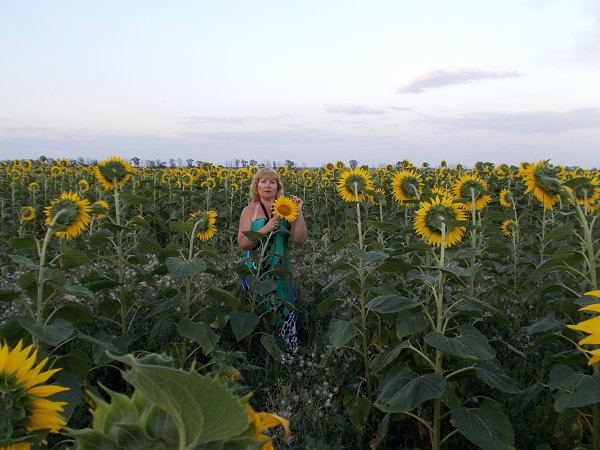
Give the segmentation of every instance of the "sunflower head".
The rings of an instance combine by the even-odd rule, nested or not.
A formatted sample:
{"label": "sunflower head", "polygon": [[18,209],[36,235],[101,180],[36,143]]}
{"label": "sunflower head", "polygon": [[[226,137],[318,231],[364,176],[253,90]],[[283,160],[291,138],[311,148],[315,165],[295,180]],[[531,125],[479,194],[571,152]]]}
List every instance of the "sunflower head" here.
{"label": "sunflower head", "polygon": [[341,175],[337,185],[337,190],[342,199],[350,202],[357,201],[364,201],[373,189],[372,182],[372,177],[371,172],[362,168],[355,168],[353,169],[345,170]]}
{"label": "sunflower head", "polygon": [[54,165],[50,168],[50,173],[52,177],[56,177],[61,175],[63,172],[62,168],[60,166]]}
{"label": "sunflower head", "polygon": [[23,348],[23,344],[20,340],[12,350],[6,343],[0,345],[0,397],[2,409],[2,426],[0,430],[0,442],[9,443],[7,448],[22,449],[29,449],[33,445],[37,445],[45,436],[46,432],[58,433],[67,423],[60,413],[64,411],[65,402],[54,401],[47,399],[55,394],[68,390],[68,388],[51,384],[43,384],[55,373],[61,369],[41,371],[49,359],[46,358],[36,364],[37,360],[37,349],[33,349],[32,345]]}
{"label": "sunflower head", "polygon": [[34,182],[29,183],[28,188],[29,192],[34,193],[38,192],[40,190],[40,186],[37,182],[33,181]]}
{"label": "sunflower head", "polygon": [[[567,327],[576,330],[589,334],[590,335],[579,341],[579,350],[592,356],[588,361],[588,365],[591,365],[600,362],[600,349],[598,349],[597,344],[600,344],[600,323],[599,316],[598,315],[574,325],[567,325]],[[592,303],[579,309],[581,311],[585,311],[598,313],[600,310],[600,303]],[[600,289],[583,293],[584,296],[592,296],[600,300]],[[587,350],[580,346],[585,345],[589,345],[591,344],[595,345],[593,350]]]}
{"label": "sunflower head", "polygon": [[505,208],[509,208],[513,207],[513,204],[515,200],[513,195],[511,191],[507,188],[503,189],[502,189],[499,195],[499,199],[501,206]]}
{"label": "sunflower head", "polygon": [[60,197],[52,201],[50,205],[46,206],[44,213],[46,216],[45,224],[50,225],[53,223],[61,229],[55,233],[59,237],[69,239],[75,238],[86,228],[90,221],[90,215],[91,207],[88,199],[81,199],[76,192],[63,192]]}
{"label": "sunflower head", "polygon": [[132,166],[122,158],[114,156],[99,162],[95,168],[95,177],[105,190],[115,189],[117,187],[123,187],[132,176],[133,170]]}
{"label": "sunflower head", "polygon": [[99,200],[92,204],[92,208],[91,212],[96,215],[96,217],[100,219],[106,217],[106,214],[109,208],[109,204],[104,200]]}
{"label": "sunflower head", "polygon": [[532,192],[535,197],[541,202],[545,210],[552,209],[553,205],[557,203],[560,199],[560,195],[563,185],[559,174],[560,169],[551,165],[546,161],[540,161],[540,163],[528,165],[523,172],[523,180],[527,188],[525,193]]}
{"label": "sunflower head", "polygon": [[392,188],[393,196],[397,203],[404,206],[405,205],[412,200],[418,200],[422,192],[422,175],[412,170],[404,170],[396,173],[392,182]]}
{"label": "sunflower head", "polygon": [[24,206],[20,208],[20,215],[23,220],[28,221],[32,221],[35,217],[35,211],[33,207],[34,206]]}
{"label": "sunflower head", "polygon": [[78,185],[82,193],[83,192],[87,192],[89,189],[89,184],[87,180],[83,179],[81,179],[80,181],[79,179]]}
{"label": "sunflower head", "polygon": [[22,175],[22,171],[19,168],[15,167],[10,170],[10,175],[11,179],[16,180],[20,179]]}
{"label": "sunflower head", "polygon": [[568,184],[577,202],[581,205],[586,205],[594,204],[600,197],[600,182],[598,179],[586,177],[581,177],[571,180]]}
{"label": "sunflower head", "polygon": [[430,245],[434,245],[440,247],[442,243],[442,228],[444,225],[446,229],[445,236],[445,247],[448,248],[457,243],[460,242],[466,231],[466,227],[462,223],[466,218],[466,211],[458,204],[452,202],[452,199],[447,197],[443,198],[437,197],[427,202],[422,203],[421,208],[416,212],[416,216],[413,222],[413,227],[416,233],[426,240]]}
{"label": "sunflower head", "polygon": [[518,222],[512,219],[507,219],[502,222],[501,226],[501,230],[504,235],[508,237],[512,237],[514,235],[518,235],[519,227]]}
{"label": "sunflower head", "polygon": [[298,217],[299,213],[298,207],[294,201],[289,198],[284,196],[279,196],[273,203],[272,208],[275,215],[290,222],[292,222]]}
{"label": "sunflower head", "polygon": [[484,208],[491,199],[491,196],[487,194],[487,183],[478,176],[469,174],[464,174],[456,182],[454,186],[454,195],[460,199],[465,199],[465,204],[471,206],[475,201],[475,209],[478,210]]}
{"label": "sunflower head", "polygon": [[203,241],[207,241],[215,235],[216,229],[215,222],[216,224],[217,212],[210,210],[206,211],[198,211],[190,215],[189,220],[195,223],[196,231],[196,236],[199,240]]}

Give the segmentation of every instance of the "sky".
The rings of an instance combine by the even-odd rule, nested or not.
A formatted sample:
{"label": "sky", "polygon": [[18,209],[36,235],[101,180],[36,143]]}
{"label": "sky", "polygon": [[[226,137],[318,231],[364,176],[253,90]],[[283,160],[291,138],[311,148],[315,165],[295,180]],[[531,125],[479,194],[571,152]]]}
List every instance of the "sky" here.
{"label": "sky", "polygon": [[0,160],[36,157],[102,159],[113,155],[144,160],[190,159],[225,164],[240,159],[282,163],[287,160],[310,167],[341,160],[376,166],[408,159],[415,164],[460,163],[468,167],[478,161],[513,164],[549,159],[551,163],[592,168],[600,165],[600,1],[591,0],[192,0],[0,0]]}

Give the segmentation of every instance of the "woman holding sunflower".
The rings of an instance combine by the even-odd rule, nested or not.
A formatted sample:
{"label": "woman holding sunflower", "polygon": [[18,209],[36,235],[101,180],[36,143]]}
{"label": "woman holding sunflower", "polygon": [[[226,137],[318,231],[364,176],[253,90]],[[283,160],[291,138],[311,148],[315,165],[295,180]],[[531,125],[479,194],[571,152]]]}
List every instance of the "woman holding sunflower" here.
{"label": "woman holding sunflower", "polygon": [[[276,313],[278,333],[285,343],[285,350],[290,353],[295,353],[298,348],[295,312],[288,307],[294,303],[294,288],[292,280],[288,277],[284,277],[278,268],[289,268],[289,241],[302,244],[307,238],[307,229],[302,212],[303,200],[293,195],[287,197],[283,196],[283,185],[279,175],[274,169],[262,168],[255,173],[250,186],[251,203],[243,209],[240,218],[237,238],[239,247],[244,251],[244,257],[251,258],[251,250],[258,251],[259,257],[258,261],[248,260],[247,265],[259,283],[269,280],[275,281],[274,289],[262,294],[254,293],[257,304],[264,304],[268,311]],[[252,239],[244,232],[254,232],[264,236],[260,240]],[[243,279],[241,284],[248,290],[247,280]]]}

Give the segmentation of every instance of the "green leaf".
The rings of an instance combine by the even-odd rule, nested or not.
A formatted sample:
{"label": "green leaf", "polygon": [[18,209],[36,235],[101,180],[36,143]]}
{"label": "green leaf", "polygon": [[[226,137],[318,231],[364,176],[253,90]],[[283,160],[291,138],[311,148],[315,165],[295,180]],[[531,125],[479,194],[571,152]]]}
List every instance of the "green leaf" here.
{"label": "green leaf", "polygon": [[238,309],[241,301],[230,291],[221,288],[215,287],[209,287],[207,290],[207,294],[211,297],[227,306],[232,309]]}
{"label": "green leaf", "polygon": [[85,323],[90,323],[94,321],[94,316],[91,310],[87,307],[79,303],[73,302],[67,302],[62,304],[59,308],[55,310],[53,317],[55,320],[60,318],[68,321],[74,324]]}
{"label": "green leaf", "polygon": [[18,291],[4,289],[0,289],[0,302],[10,302],[19,298],[20,294]]}
{"label": "green leaf", "polygon": [[256,314],[252,313],[246,313],[238,311],[233,311],[230,315],[230,321],[232,329],[237,341],[244,339],[247,335],[251,333],[258,324],[259,322],[259,318]]}
{"label": "green leaf", "polygon": [[418,333],[426,329],[429,323],[425,317],[424,313],[421,311],[410,312],[412,311],[406,311],[398,315],[396,322],[396,333],[400,339],[406,336]]}
{"label": "green leaf", "polygon": [[131,223],[141,228],[146,230],[150,229],[150,225],[142,216],[138,215],[131,218]]}
{"label": "green leaf", "polygon": [[171,278],[176,279],[188,277],[195,275],[202,272],[206,271],[207,265],[205,261],[194,259],[190,260],[186,260],[181,258],[169,258],[165,261],[170,274]]}
{"label": "green leaf", "polygon": [[63,290],[66,294],[75,296],[76,297],[88,300],[95,300],[95,294],[91,290],[84,286],[68,286]]}
{"label": "green leaf", "polygon": [[21,266],[32,270],[37,270],[39,269],[39,265],[35,263],[30,259],[19,255],[8,255],[12,260]]}
{"label": "green leaf", "polygon": [[387,253],[379,251],[370,251],[354,250],[353,254],[359,258],[369,263],[373,263],[383,261],[389,257]]}
{"label": "green leaf", "polygon": [[552,317],[548,316],[538,320],[532,324],[521,328],[521,331],[529,334],[544,333],[557,331],[563,327],[563,325]]}
{"label": "green leaf", "polygon": [[481,362],[476,364],[475,368],[477,377],[491,387],[510,394],[518,394],[523,392],[523,389],[499,367],[489,362]]}
{"label": "green leaf", "polygon": [[37,249],[37,241],[33,235],[27,235],[20,237],[13,237],[9,239],[9,244],[12,248],[16,250],[25,249]]}
{"label": "green leaf", "polygon": [[382,314],[394,313],[410,309],[419,305],[419,302],[415,299],[411,299],[394,294],[386,294],[374,298],[366,304],[366,308]]}
{"label": "green leaf", "polygon": [[325,315],[333,309],[337,308],[345,303],[344,299],[334,298],[326,298],[317,305],[317,310],[321,315]]}
{"label": "green leaf", "polygon": [[426,335],[424,339],[426,343],[439,350],[449,355],[472,360],[492,360],[495,356],[495,351],[489,344],[486,337],[475,328],[466,324],[462,324],[458,329],[461,334],[456,337],[452,338],[436,332],[431,332]]}
{"label": "green leaf", "polygon": [[510,422],[497,404],[489,399],[485,399],[480,407],[467,409],[462,407],[453,408],[451,421],[454,426],[468,439],[483,450],[510,450],[514,449],[514,433]]}
{"label": "green leaf", "polygon": [[556,228],[546,234],[542,242],[543,246],[549,243],[559,240],[563,240],[568,239],[573,236],[574,224],[573,222],[568,222]]}
{"label": "green leaf", "polygon": [[127,203],[145,205],[143,204],[147,204],[150,202],[150,198],[141,195],[122,192],[121,194],[120,192],[120,198],[121,198],[123,202]]}
{"label": "green leaf", "polygon": [[259,280],[253,276],[249,276],[245,278],[247,283],[250,290],[256,293],[260,296],[264,296],[270,292],[276,290],[277,286],[275,280],[271,279]]}
{"label": "green leaf", "polygon": [[70,351],[70,353],[64,356],[57,358],[56,363],[56,367],[61,367],[63,372],[72,374],[78,378],[81,383],[86,381],[90,371],[94,365],[87,353],[77,347],[76,349]]}
{"label": "green leaf", "polygon": [[101,230],[92,234],[89,239],[90,246],[95,248],[98,247],[104,247],[110,245],[110,238],[114,235],[110,231],[106,230]]}
{"label": "green leaf", "polygon": [[199,322],[195,323],[188,319],[183,319],[179,322],[178,331],[180,335],[196,342],[202,348],[205,355],[212,353],[220,337],[216,334],[203,322]]}
{"label": "green leaf", "polygon": [[263,334],[260,339],[261,343],[265,349],[271,356],[274,360],[280,362],[283,355],[283,352],[273,336],[268,334]]}
{"label": "green leaf", "polygon": [[190,233],[193,229],[193,224],[187,222],[177,221],[171,221],[169,224],[170,230],[175,233]]}
{"label": "green leaf", "polygon": [[34,320],[27,316],[22,316],[17,318],[20,325],[34,336],[40,340],[51,345],[56,346],[70,337],[74,331],[73,325],[69,322],[63,319],[58,319],[47,325],[39,325]]}
{"label": "green leaf", "polygon": [[68,270],[86,264],[90,262],[90,260],[86,253],[80,250],[73,248],[65,246],[61,246],[60,251],[60,257],[62,264],[62,268]]}
{"label": "green leaf", "polygon": [[67,435],[77,441],[77,450],[114,450],[118,448],[116,442],[102,431],[95,429],[86,428],[81,430],[73,429],[68,429]]}
{"label": "green leaf", "polygon": [[593,376],[574,371],[573,369],[565,365],[562,364],[552,367],[549,377],[549,386],[560,389],[556,393],[554,406],[556,411],[561,412],[568,408],[576,408],[600,402],[600,375]]}
{"label": "green leaf", "polygon": [[441,375],[432,373],[423,375],[418,375],[410,370],[405,364],[382,386],[380,395],[375,402],[375,406],[383,412],[394,413],[410,412],[425,401],[440,398],[444,391],[446,384],[446,380]]}
{"label": "green leaf", "polygon": [[142,253],[149,254],[147,253],[155,254],[159,254],[162,250],[160,245],[154,240],[148,238],[140,237],[137,242],[138,242],[138,248]]}
{"label": "green leaf", "polygon": [[137,389],[141,394],[160,408],[166,411],[176,425],[180,439],[180,448],[193,448],[205,443],[231,438],[238,435],[248,427],[248,416],[242,403],[217,379],[202,376],[195,372],[186,372],[166,367],[138,364],[130,354],[118,359],[132,367],[122,376]]}
{"label": "green leaf", "polygon": [[357,326],[353,321],[336,320],[330,324],[329,331],[328,329],[327,335],[330,341],[334,347],[339,348],[343,346],[360,333]]}
{"label": "green leaf", "polygon": [[347,395],[343,399],[343,404],[346,412],[349,417],[351,422],[359,432],[363,432],[365,428],[367,420],[371,410],[371,400],[361,396]]}

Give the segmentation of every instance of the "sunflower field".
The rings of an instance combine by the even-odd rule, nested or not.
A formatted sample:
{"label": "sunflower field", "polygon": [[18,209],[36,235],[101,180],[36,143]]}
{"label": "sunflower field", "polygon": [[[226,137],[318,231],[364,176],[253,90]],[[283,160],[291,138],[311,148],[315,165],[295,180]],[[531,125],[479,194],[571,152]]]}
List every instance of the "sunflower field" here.
{"label": "sunflower field", "polygon": [[[249,202],[249,185],[258,166],[226,167],[204,162],[186,167],[143,167],[116,156],[90,166],[65,159],[9,160],[0,164],[0,449],[272,449],[600,449],[600,240],[599,235],[600,171],[538,161],[512,166],[478,162],[474,167],[413,165],[407,160],[376,168],[338,161],[319,168],[275,167],[284,185],[284,194],[301,197],[308,231],[306,244],[291,246],[292,264],[279,275],[295,280],[295,301],[300,347],[297,353],[286,353],[277,334],[274,315],[253,299],[274,289],[272,283],[252,273],[236,242],[240,212]],[[283,214],[291,214],[291,203],[282,201]],[[241,279],[252,281],[242,289]]]}

